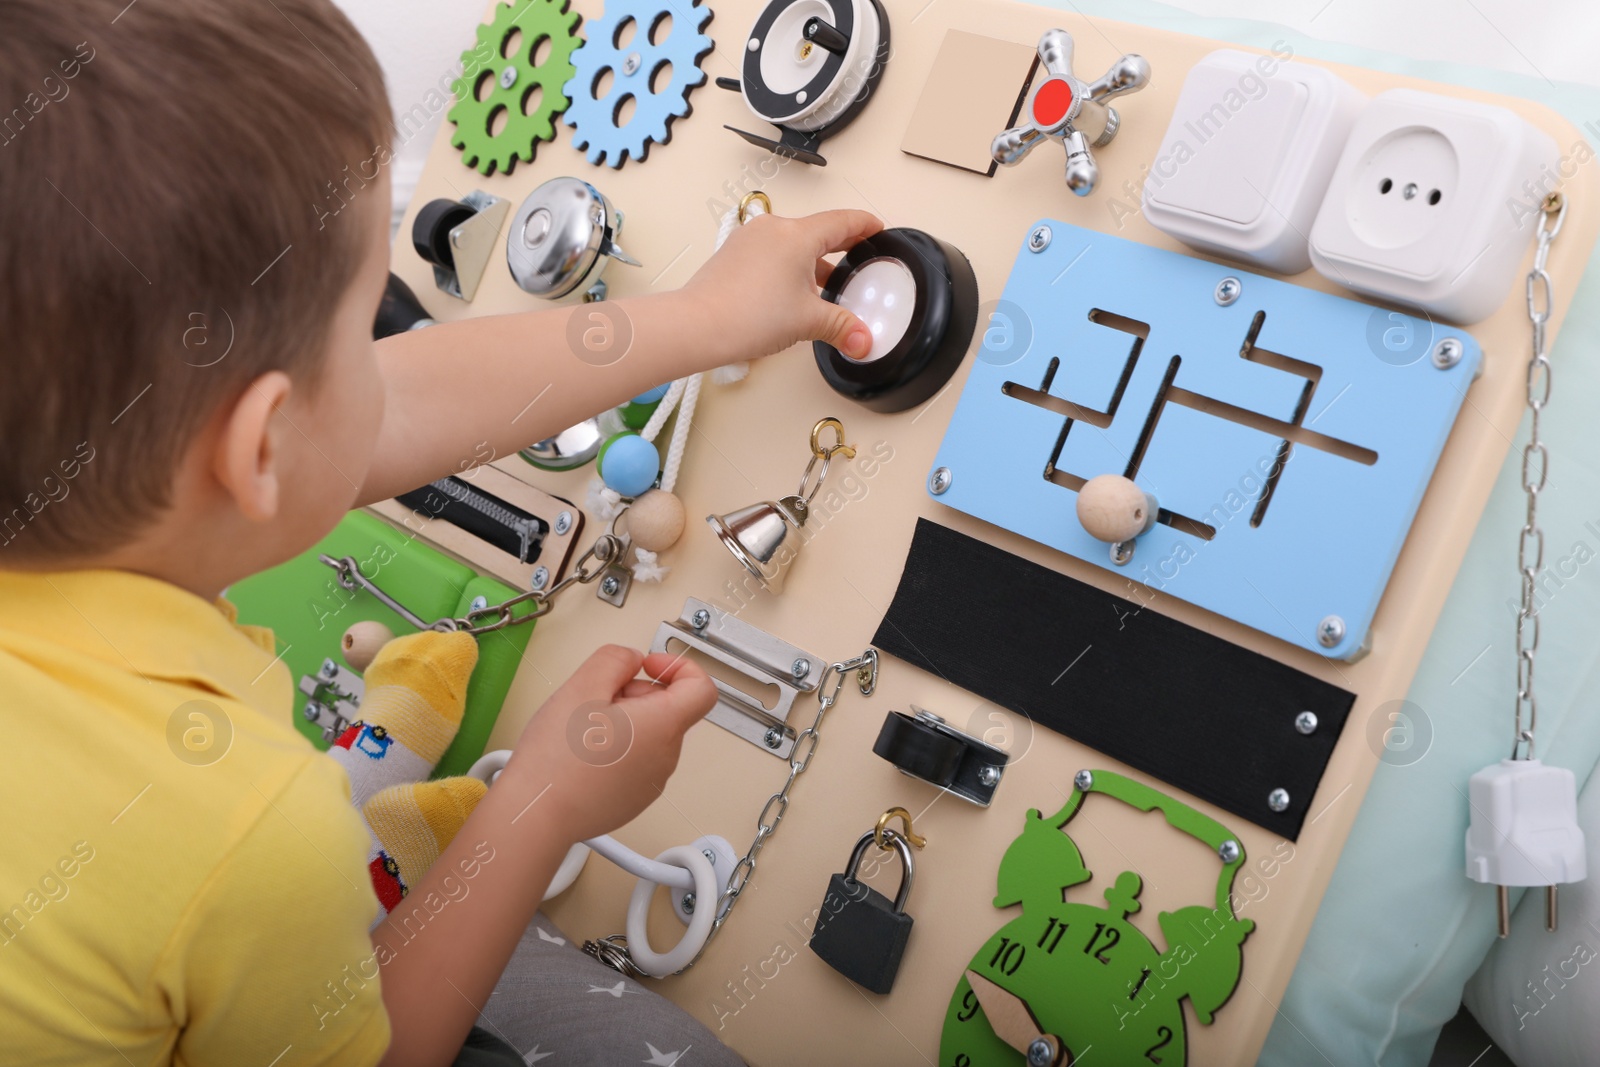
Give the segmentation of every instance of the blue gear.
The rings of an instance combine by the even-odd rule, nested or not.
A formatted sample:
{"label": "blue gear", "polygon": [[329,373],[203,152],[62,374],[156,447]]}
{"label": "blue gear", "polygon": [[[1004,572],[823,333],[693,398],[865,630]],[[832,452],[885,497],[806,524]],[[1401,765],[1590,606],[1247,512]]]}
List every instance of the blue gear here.
{"label": "blue gear", "polygon": [[[702,32],[713,16],[711,10],[690,0],[610,0],[601,18],[585,23],[586,41],[571,58],[576,72],[562,90],[571,101],[565,113],[565,122],[574,128],[573,145],[586,153],[589,163],[620,168],[626,159],[644,160],[652,142],[665,143],[670,139],[670,122],[690,114],[689,93],[707,80],[699,63],[713,50],[714,42]],[[650,84],[655,71],[670,61],[672,74],[660,92],[653,92]],[[614,119],[619,105],[628,96],[634,97],[634,113],[620,128]],[[629,44],[619,49],[614,45],[619,28],[630,20],[635,24]],[[612,82],[602,98],[593,96],[596,80],[609,68]],[[658,44],[651,44],[652,33],[666,16],[671,16],[672,26]]]}

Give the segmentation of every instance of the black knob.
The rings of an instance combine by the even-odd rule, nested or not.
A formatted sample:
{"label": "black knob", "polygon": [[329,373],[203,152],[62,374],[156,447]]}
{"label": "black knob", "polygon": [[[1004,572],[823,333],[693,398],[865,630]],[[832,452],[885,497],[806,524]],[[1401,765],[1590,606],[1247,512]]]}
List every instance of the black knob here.
{"label": "black knob", "polygon": [[428,313],[409,286],[395,274],[391,272],[374,322],[373,335],[375,340],[408,331],[421,322],[432,321]]}
{"label": "black knob", "polygon": [[843,56],[848,48],[851,39],[835,27],[818,16],[814,16],[805,23],[802,33],[805,39],[814,43],[835,55]]}

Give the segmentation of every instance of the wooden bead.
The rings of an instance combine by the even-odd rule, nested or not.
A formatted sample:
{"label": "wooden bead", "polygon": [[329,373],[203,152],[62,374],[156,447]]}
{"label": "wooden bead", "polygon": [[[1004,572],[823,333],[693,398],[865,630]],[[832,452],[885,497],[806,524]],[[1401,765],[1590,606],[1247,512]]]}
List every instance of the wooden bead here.
{"label": "wooden bead", "polygon": [[633,544],[648,551],[661,552],[673,546],[680,538],[685,527],[685,508],[674,494],[658,489],[652,489],[634,500],[627,513],[626,527]]}
{"label": "wooden bead", "polygon": [[1091,479],[1080,489],[1076,504],[1076,513],[1084,529],[1092,536],[1101,541],[1117,544],[1130,540],[1142,533],[1153,523],[1157,507],[1153,497],[1146,493],[1132,480],[1117,474],[1102,474]]}
{"label": "wooden bead", "polygon": [[395,636],[387,626],[375,621],[362,621],[354,624],[345,631],[341,641],[342,654],[348,665],[357,672],[364,672],[382,647]]}

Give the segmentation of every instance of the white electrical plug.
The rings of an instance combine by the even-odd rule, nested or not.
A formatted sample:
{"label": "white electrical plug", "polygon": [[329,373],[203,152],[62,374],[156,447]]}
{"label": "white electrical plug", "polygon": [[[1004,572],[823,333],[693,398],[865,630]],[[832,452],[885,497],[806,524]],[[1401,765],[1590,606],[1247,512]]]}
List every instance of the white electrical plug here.
{"label": "white electrical plug", "polygon": [[1580,881],[1586,877],[1585,837],[1577,821],[1575,776],[1569,769],[1547,766],[1534,759],[1505,759],[1474,774],[1469,781],[1470,824],[1466,836],[1466,872],[1470,879],[1497,886],[1499,937],[1509,935],[1509,887],[1546,886],[1546,929],[1556,930],[1556,885]]}

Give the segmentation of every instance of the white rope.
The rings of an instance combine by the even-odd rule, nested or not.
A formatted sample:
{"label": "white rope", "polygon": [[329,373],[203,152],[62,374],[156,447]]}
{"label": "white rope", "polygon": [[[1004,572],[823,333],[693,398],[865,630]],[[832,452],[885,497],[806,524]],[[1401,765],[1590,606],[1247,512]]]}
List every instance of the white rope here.
{"label": "white rope", "polygon": [[[677,418],[662,466],[660,488],[669,493],[674,490],[685,452],[705,374],[699,372],[673,382],[640,434],[644,440],[654,443],[670,417],[677,411]],[[632,568],[636,581],[661,581],[670,570],[659,562],[655,553],[636,547],[637,562]],[[748,360],[713,369],[711,376],[714,383],[725,385],[742,380],[749,372]],[[718,250],[741,224],[739,206],[726,212],[720,223],[714,249]],[[761,201],[752,199],[744,206],[745,220],[766,212]]]}

